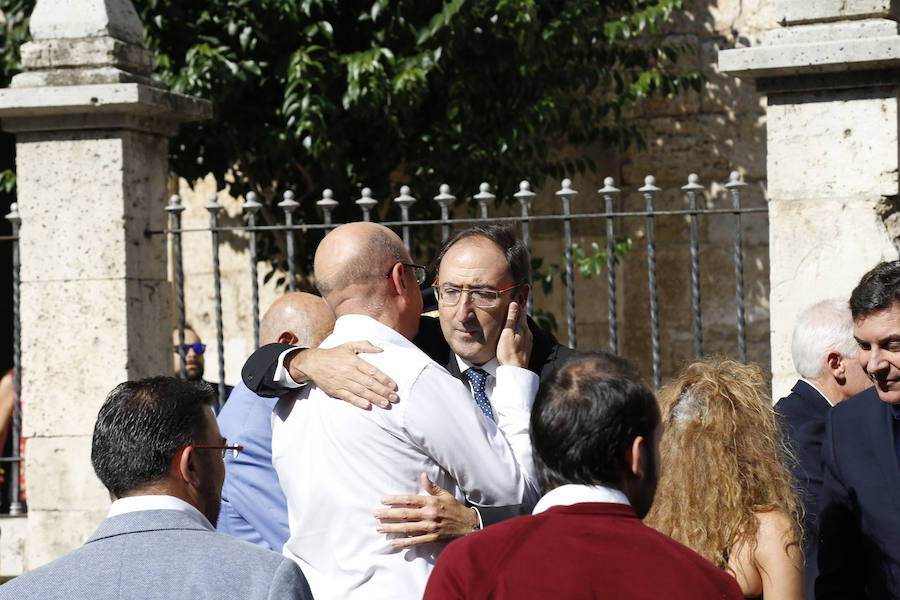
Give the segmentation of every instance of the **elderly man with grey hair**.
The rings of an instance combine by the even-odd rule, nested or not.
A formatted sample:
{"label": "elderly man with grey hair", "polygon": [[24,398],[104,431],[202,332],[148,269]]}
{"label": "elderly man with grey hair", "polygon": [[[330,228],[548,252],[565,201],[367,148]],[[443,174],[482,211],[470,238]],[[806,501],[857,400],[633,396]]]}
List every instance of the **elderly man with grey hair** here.
{"label": "elderly man with grey hair", "polygon": [[813,598],[817,564],[818,513],[821,506],[824,478],[822,450],[828,413],[833,406],[866,389],[871,385],[856,357],[859,347],[853,335],[853,324],[848,302],[838,299],[826,299],[806,308],[797,316],[792,341],[792,355],[794,366],[800,377],[789,395],[778,401],[775,408],[785,423],[787,436],[798,459],[792,469],[801,491],[805,514],[805,534],[804,549],[807,561],[807,587],[809,598]]}

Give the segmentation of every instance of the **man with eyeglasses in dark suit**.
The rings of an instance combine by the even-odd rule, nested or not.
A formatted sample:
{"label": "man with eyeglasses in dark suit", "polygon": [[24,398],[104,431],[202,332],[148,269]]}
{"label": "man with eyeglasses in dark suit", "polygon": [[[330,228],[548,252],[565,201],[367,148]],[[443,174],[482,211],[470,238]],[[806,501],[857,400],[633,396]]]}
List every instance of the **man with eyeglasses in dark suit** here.
{"label": "man with eyeglasses in dark suit", "polygon": [[[574,353],[529,319],[526,334],[532,337],[532,343],[500,343],[511,302],[523,308],[530,292],[530,261],[527,249],[508,226],[496,224],[481,224],[459,231],[445,241],[437,258],[438,280],[434,288],[439,319],[423,315],[414,343],[466,385],[486,417],[495,420],[490,403],[499,364],[520,362],[542,378]],[[394,400],[392,382],[353,354],[367,351],[367,344],[362,343],[336,350],[308,352],[285,346],[265,346],[249,359],[243,370],[244,382],[260,394],[282,395],[286,374],[296,383],[308,378],[333,395],[365,408],[372,402],[382,407]],[[384,532],[402,535],[394,540],[395,546],[402,547],[435,541],[449,541],[474,530],[518,515],[531,513],[532,504],[491,507],[466,507],[444,490],[425,479],[423,483],[429,495],[388,495],[382,500],[386,506],[375,511]],[[344,363],[333,354],[322,355],[337,350],[347,353]],[[522,356],[503,356],[502,352],[516,353]],[[426,313],[430,294],[426,291]]]}

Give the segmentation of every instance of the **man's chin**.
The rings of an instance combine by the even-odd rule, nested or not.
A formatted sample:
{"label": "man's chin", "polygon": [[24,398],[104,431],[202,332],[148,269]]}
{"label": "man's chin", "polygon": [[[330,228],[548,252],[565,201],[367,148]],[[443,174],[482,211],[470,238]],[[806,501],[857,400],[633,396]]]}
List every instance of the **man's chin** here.
{"label": "man's chin", "polygon": [[472,340],[461,340],[457,337],[451,345],[453,352],[463,359],[474,364],[482,364],[487,361],[480,361],[479,359],[484,352],[484,343]]}
{"label": "man's chin", "polygon": [[895,383],[890,385],[888,389],[884,389],[880,384],[876,384],[875,388],[880,400],[885,403],[895,405],[900,405],[900,389],[896,389],[899,385]]}

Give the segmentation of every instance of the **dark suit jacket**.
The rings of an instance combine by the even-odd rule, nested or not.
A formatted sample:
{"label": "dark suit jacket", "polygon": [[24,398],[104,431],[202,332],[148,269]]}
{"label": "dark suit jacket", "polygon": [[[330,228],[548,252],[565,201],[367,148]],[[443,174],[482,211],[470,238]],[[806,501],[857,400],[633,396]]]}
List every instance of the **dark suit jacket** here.
{"label": "dark suit jacket", "polygon": [[164,600],[178,599],[205,600],[245,599],[272,600],[311,600],[312,596],[304,576],[296,564],[283,556],[229,536],[205,529],[182,512],[171,510],[152,510],[128,513],[107,518],[83,546],[51,563],[14,579],[0,587],[0,599],[34,598],[68,600]]}
{"label": "dark suit jacket", "polygon": [[807,593],[810,600],[814,599],[814,583],[817,575],[818,515],[822,500],[824,479],[824,470],[822,458],[822,448],[825,438],[826,420],[832,406],[817,390],[804,381],[799,380],[792,389],[791,393],[777,402],[775,409],[782,419],[785,429],[785,433],[798,461],[791,464],[792,472],[801,492],[801,499],[805,510],[804,529],[804,549],[807,561],[806,571]]}
{"label": "dark suit jacket", "polygon": [[516,518],[451,542],[439,558],[427,584],[423,600],[517,600],[561,598],[660,599],[682,600],[715,599],[742,600],[741,591],[735,579],[683,545],[644,525],[629,505],[605,503],[580,503],[569,506],[555,506],[537,515]]}
{"label": "dark suit jacket", "polygon": [[[280,396],[289,391],[275,385],[274,376],[278,356],[291,346],[283,344],[270,344],[260,348],[247,360],[242,371],[242,377],[248,388],[262,396]],[[543,330],[529,317],[528,324],[533,336],[533,346],[528,368],[543,379],[557,366],[577,352],[560,344],[552,334]],[[423,316],[420,320],[419,332],[413,342],[433,360],[444,367],[452,374],[468,386],[467,378],[461,373],[454,355],[444,338],[437,318]],[[532,504],[497,507],[479,507],[483,523],[487,526],[509,518],[531,513]]]}
{"label": "dark suit jacket", "polygon": [[823,450],[825,473],[823,506],[820,515],[819,576],[815,583],[816,599],[900,598],[900,467],[895,449],[894,419],[890,406],[880,401],[875,388],[871,388],[833,407],[829,414],[825,444]]}

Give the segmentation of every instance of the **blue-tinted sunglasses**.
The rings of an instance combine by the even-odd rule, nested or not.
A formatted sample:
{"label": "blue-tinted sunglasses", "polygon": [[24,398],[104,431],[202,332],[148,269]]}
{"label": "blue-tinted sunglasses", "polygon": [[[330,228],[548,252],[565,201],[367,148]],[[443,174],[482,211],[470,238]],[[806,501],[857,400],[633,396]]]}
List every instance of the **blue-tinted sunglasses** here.
{"label": "blue-tinted sunglasses", "polygon": [[[207,345],[200,343],[195,344],[184,344],[183,348],[186,355],[191,349],[197,354],[204,354]],[[179,346],[174,344],[173,348],[173,352],[178,353],[179,351]]]}

